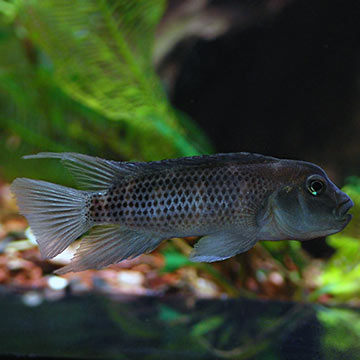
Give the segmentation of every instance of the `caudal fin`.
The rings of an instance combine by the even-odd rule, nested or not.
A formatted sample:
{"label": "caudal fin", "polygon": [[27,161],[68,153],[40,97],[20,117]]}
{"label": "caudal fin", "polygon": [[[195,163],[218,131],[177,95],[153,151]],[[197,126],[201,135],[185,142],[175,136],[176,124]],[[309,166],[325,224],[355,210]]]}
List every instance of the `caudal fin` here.
{"label": "caudal fin", "polygon": [[20,213],[26,217],[39,245],[40,251],[44,258],[51,258],[57,255],[67,248],[71,243],[91,228],[92,222],[88,215],[87,206],[87,202],[89,199],[89,192],[77,190],[43,181],[24,178],[16,178],[11,186],[11,190],[16,196]]}

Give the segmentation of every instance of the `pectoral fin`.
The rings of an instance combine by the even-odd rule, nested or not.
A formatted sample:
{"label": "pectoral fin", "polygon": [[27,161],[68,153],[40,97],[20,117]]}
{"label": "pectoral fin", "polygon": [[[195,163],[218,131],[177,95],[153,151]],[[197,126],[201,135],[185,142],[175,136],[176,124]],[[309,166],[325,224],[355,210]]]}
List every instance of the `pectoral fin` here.
{"label": "pectoral fin", "polygon": [[208,235],[203,237],[196,243],[192,252],[190,255],[189,259],[194,262],[213,262],[226,259],[248,250],[256,244],[257,240],[253,234],[245,234],[228,232],[226,233],[217,233]]}

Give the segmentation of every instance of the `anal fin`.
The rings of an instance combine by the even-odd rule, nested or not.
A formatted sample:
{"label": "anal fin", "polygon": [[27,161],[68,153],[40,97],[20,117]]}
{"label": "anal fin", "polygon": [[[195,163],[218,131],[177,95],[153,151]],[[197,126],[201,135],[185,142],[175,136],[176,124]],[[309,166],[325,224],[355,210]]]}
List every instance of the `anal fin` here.
{"label": "anal fin", "polygon": [[89,269],[99,269],[111,264],[116,263],[128,258],[133,258],[145,253],[150,252],[156,248],[163,239],[158,236],[151,233],[145,233],[128,229],[120,225],[104,225],[93,228],[90,233],[82,239],[79,247],[71,261],[71,263],[56,271],[57,274],[64,274],[68,272],[77,272]]}
{"label": "anal fin", "polygon": [[245,234],[229,232],[218,233],[210,234],[201,238],[195,245],[193,250],[190,255],[189,259],[194,262],[213,262],[227,259],[240,253],[247,251],[255,245],[257,240],[254,234]]}

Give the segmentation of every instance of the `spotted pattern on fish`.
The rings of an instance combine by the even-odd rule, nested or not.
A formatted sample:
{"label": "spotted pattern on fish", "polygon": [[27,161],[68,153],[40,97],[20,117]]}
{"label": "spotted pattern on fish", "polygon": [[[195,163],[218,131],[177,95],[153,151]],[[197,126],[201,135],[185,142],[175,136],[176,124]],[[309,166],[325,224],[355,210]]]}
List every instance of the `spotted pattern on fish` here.
{"label": "spotted pattern on fish", "polygon": [[209,168],[198,169],[188,168],[172,171],[164,171],[153,175],[148,174],[139,178],[132,179],[128,182],[116,184],[103,194],[95,194],[92,199],[91,214],[95,223],[108,223],[123,224],[131,228],[141,228],[156,229],[162,232],[180,231],[180,233],[191,231],[192,228],[196,228],[196,233],[207,231],[210,223],[213,228],[220,226],[233,226],[247,221],[257,203],[265,198],[267,193],[276,185],[271,183],[271,179],[259,176],[251,169],[240,169],[234,165],[226,165]]}

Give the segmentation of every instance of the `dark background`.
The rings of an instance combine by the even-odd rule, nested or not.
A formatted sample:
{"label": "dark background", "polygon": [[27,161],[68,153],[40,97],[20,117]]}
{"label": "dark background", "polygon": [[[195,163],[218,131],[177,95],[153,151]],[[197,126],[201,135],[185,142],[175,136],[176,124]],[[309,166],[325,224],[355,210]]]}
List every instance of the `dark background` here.
{"label": "dark background", "polygon": [[[342,183],[346,175],[357,173],[360,167],[359,124],[359,60],[360,38],[359,33],[360,1],[221,1],[209,1],[208,7],[221,11],[231,8],[232,14],[232,25],[228,31],[214,39],[186,38],[174,48],[167,60],[177,63],[178,69],[172,91],[172,101],[175,106],[190,115],[206,131],[218,152],[245,151],[262,153],[276,156],[314,161],[324,167],[336,181]],[[264,14],[271,4],[279,9],[265,16],[254,16],[244,27],[244,12]]]}

